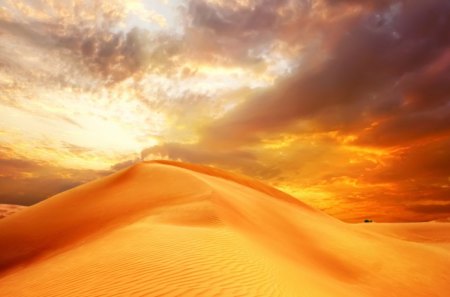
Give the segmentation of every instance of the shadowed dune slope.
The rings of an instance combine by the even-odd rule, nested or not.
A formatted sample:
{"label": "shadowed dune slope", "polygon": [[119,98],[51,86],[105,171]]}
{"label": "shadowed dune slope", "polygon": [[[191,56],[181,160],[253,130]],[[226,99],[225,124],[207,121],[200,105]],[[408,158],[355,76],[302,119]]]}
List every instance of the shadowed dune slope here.
{"label": "shadowed dune slope", "polygon": [[128,169],[57,195],[0,221],[0,296],[283,296],[445,296],[450,290],[450,223],[352,225],[343,223],[316,210],[286,194],[249,178],[197,165],[161,161],[140,163]]}

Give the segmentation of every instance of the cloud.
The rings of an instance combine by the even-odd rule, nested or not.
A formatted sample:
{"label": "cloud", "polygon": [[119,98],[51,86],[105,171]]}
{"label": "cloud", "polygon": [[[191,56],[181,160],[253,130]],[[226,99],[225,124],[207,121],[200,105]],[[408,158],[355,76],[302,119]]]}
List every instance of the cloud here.
{"label": "cloud", "polygon": [[50,178],[46,177],[34,178],[14,179],[7,177],[0,177],[0,191],[1,189],[0,199],[1,203],[23,205],[32,205],[52,196],[56,194],[64,191],[84,183],[88,180],[84,177],[80,180],[74,180],[63,178]]}
{"label": "cloud", "polygon": [[7,172],[13,172],[18,171],[18,172],[34,170],[38,169],[40,167],[38,163],[27,161],[29,160],[17,159],[0,159],[0,165],[2,169],[2,175],[7,174]]}
{"label": "cloud", "polygon": [[[298,71],[298,74],[286,80],[264,94],[247,101],[237,107],[211,126],[205,138],[211,143],[238,142],[250,141],[260,132],[283,130],[299,120],[311,119],[330,108],[341,114],[344,121],[355,109],[376,120],[378,116],[384,116],[382,105],[390,106],[392,115],[404,116],[409,111],[402,108],[404,92],[415,93],[410,84],[405,83],[405,89],[397,90],[398,96],[391,96],[388,100],[382,97],[387,89],[391,89],[404,77],[416,73],[420,76],[428,66],[441,57],[449,47],[447,32],[449,21],[446,16],[450,11],[450,5],[441,1],[406,1],[385,8],[366,12],[352,16],[342,21],[339,32],[334,31],[326,38],[337,41],[328,45],[327,53],[328,58],[317,65],[312,66],[308,72]],[[441,105],[446,103],[445,96],[445,85],[447,81],[436,74],[436,82],[430,75],[428,83],[422,85],[418,95],[430,92],[427,87],[438,85],[443,93],[441,97],[429,101],[438,100]],[[418,125],[423,118],[410,117],[413,123]],[[355,114],[356,120],[361,120],[361,116]],[[353,122],[352,126],[357,126],[359,122]],[[338,127],[326,127],[331,130]]]}
{"label": "cloud", "polygon": [[[63,7],[52,1],[23,1],[19,4],[9,4],[4,9],[10,12],[11,16],[0,21],[0,30],[18,36],[40,48],[57,50],[61,52],[71,52],[77,58],[94,74],[109,84],[121,81],[148,69],[157,72],[164,72],[171,68],[171,59],[176,53],[180,45],[176,38],[164,33],[155,33],[145,29],[136,27],[126,28],[127,19],[131,16],[140,17],[140,14],[145,14],[145,8],[132,9],[127,4],[120,1],[98,2],[89,3],[84,1],[72,0]],[[152,20],[146,17],[147,22]],[[146,11],[152,15],[151,11]]]}
{"label": "cloud", "polygon": [[77,54],[81,56],[90,69],[108,81],[115,82],[120,81],[144,71],[165,72],[173,68],[174,63],[171,59],[179,52],[180,44],[176,39],[169,36],[160,34],[156,36],[145,29],[135,28],[126,33],[99,32],[87,37],[85,32],[75,32],[68,36],[60,37],[58,41],[59,45],[69,48]]}
{"label": "cloud", "polygon": [[4,156],[0,161],[0,166],[2,169],[0,173],[0,203],[9,204],[28,205],[32,205],[58,193],[69,189],[109,173],[108,171],[103,171],[67,169],[58,167],[41,161],[26,159],[9,159]]}
{"label": "cloud", "polygon": [[[444,137],[411,146],[406,148],[402,148],[391,156],[390,160],[386,160],[383,165],[376,170],[372,171],[368,179],[369,182],[387,182],[385,181],[398,182],[404,181],[419,185],[425,185],[432,186],[433,182],[442,191],[450,191],[445,186],[450,186],[450,182],[448,172],[450,165],[450,157],[448,153],[450,149],[450,143],[448,135]],[[441,197],[446,195],[437,195]]]}
{"label": "cloud", "polygon": [[111,165],[111,170],[114,171],[118,171],[129,167],[141,161],[140,159],[132,159],[134,160],[129,160],[117,163],[112,166]]}
{"label": "cloud", "polygon": [[164,143],[166,144],[159,145],[145,149],[141,153],[141,159],[163,159],[178,160],[191,163],[210,165],[250,174],[254,176],[267,177],[274,173],[258,162],[253,152],[244,149],[238,150],[211,150],[206,147],[199,146],[198,144]]}
{"label": "cloud", "polygon": [[357,0],[326,0],[327,5],[340,5],[344,4],[359,5],[364,6],[379,7],[383,7],[387,5],[392,4],[393,1],[389,0],[378,0],[366,1],[362,2]]}
{"label": "cloud", "polygon": [[441,216],[442,216],[442,218],[448,217],[450,213],[450,203],[448,204],[439,204],[421,205],[417,205],[411,206],[410,205],[409,210],[422,214],[429,214],[433,215],[437,214]]}

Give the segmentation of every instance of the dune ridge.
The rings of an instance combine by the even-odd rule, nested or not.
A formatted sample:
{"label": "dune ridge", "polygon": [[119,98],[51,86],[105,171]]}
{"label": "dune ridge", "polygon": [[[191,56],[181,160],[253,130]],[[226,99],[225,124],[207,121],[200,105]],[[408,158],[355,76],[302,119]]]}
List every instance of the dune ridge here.
{"label": "dune ridge", "polygon": [[[302,202],[288,194],[266,184],[260,181],[250,178],[246,176],[228,172],[224,170],[218,168],[199,165],[190,163],[186,163],[168,160],[157,160],[153,161],[147,161],[144,163],[152,164],[150,163],[170,165],[190,170],[212,176],[235,182],[244,186],[248,187],[284,201],[287,202],[315,211],[315,209],[308,205]],[[324,215],[326,214],[320,213]]]}
{"label": "dune ridge", "polygon": [[374,224],[370,226],[345,224],[321,212],[286,194],[257,181],[217,169],[171,161],[142,162],[128,169],[57,195],[0,221],[0,295],[12,296],[310,296],[444,296],[450,289],[450,266],[449,225],[444,223],[425,223],[412,226]]}

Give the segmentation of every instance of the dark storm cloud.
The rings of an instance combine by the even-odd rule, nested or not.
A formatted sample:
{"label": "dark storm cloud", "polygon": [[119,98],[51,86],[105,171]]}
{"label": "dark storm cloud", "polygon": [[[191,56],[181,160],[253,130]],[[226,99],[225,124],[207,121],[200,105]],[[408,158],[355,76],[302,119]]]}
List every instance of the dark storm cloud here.
{"label": "dark storm cloud", "polygon": [[[353,110],[359,105],[359,110],[375,120],[384,112],[388,112],[392,121],[398,121],[397,116],[404,118],[403,121],[410,119],[409,125],[419,125],[424,118],[413,114],[415,110],[408,111],[403,105],[405,99],[402,94],[409,92],[409,98],[417,91],[417,98],[426,96],[426,101],[435,101],[435,104],[423,104],[435,107],[445,104],[448,100],[445,86],[448,81],[440,76],[428,77],[428,81],[415,90],[413,85],[405,83],[404,89],[397,90],[397,96],[391,94],[388,102],[384,96],[386,90],[393,89],[404,76],[419,75],[450,47],[449,25],[450,3],[443,1],[404,1],[380,10],[367,11],[346,20],[341,32],[332,32],[338,35],[327,38],[337,40],[328,50],[328,60],[314,67],[312,71],[299,73],[263,95],[249,100],[227,114],[210,128],[206,138],[212,142],[244,142],[257,133],[280,130],[301,119],[312,119],[323,111],[335,107],[335,111],[341,114],[343,121],[347,121],[347,110]],[[435,99],[427,96],[437,92],[439,96]],[[448,127],[446,120],[438,124]],[[360,119],[359,115],[354,115],[355,120]],[[416,100],[423,102],[425,98]],[[438,115],[443,118],[447,115]],[[332,126],[327,129],[334,130]],[[432,90],[437,87],[437,91]]]}

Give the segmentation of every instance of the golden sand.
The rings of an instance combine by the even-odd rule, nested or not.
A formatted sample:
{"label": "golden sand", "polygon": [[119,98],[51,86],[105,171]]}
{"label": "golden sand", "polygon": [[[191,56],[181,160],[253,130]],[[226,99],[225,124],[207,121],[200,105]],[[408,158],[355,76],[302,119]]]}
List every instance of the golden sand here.
{"label": "golden sand", "polygon": [[110,176],[67,191],[1,220],[0,225],[0,296],[16,297],[41,296],[238,296],[323,297],[382,296],[413,297],[448,296],[450,289],[450,223],[382,224],[346,224],[306,205],[284,193],[248,178],[205,167],[171,162],[153,162],[139,164]]}

